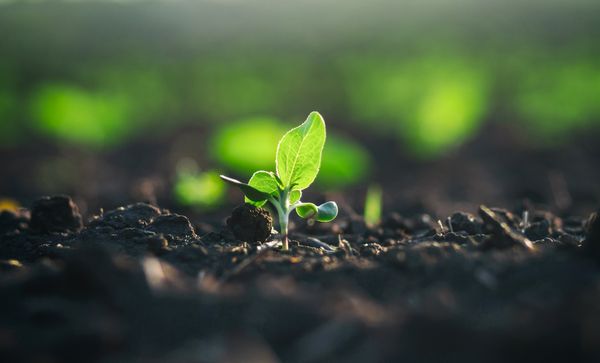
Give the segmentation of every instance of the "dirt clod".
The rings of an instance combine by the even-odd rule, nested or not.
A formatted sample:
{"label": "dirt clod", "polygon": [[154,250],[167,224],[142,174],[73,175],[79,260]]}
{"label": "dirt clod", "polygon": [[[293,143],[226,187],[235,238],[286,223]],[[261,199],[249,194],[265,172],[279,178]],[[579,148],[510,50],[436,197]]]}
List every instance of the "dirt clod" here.
{"label": "dirt clod", "polygon": [[469,213],[459,212],[454,212],[450,217],[450,223],[454,232],[459,232],[463,231],[470,235],[473,235],[482,233],[482,227],[481,222],[476,219],[473,215]]}
{"label": "dirt clod", "polygon": [[158,233],[179,237],[195,237],[196,235],[192,226],[188,218],[182,215],[174,214],[167,215],[162,215],[158,217],[152,222],[148,228],[148,230]]}
{"label": "dirt clod", "polygon": [[134,228],[132,227],[142,228],[148,225],[157,217],[161,214],[161,210],[149,204],[143,203],[136,203],[125,207],[121,207],[110,211],[91,221],[90,226],[93,227],[110,227],[115,229]]}
{"label": "dirt clod", "polygon": [[[566,350],[581,357],[581,326],[587,322],[600,322],[598,276],[599,225],[597,213],[587,224],[587,251],[578,246],[586,236],[585,232],[569,234],[553,223],[551,235],[535,242],[536,254],[518,246],[522,229],[511,227],[504,214],[482,206],[481,235],[461,231],[432,233],[432,219],[426,215],[401,218],[387,218],[386,227],[368,225],[365,233],[311,235],[309,226],[295,228],[290,251],[282,252],[274,244],[250,245],[258,232],[266,239],[273,223],[267,211],[247,205],[237,207],[229,221],[230,229],[254,234],[244,241],[236,240],[231,232],[215,222],[212,231],[194,239],[188,218],[141,204],[107,212],[113,222],[130,218],[135,227],[115,228],[98,219],[78,233],[41,235],[27,229],[0,236],[0,308],[0,324],[15,338],[0,347],[0,355],[8,361],[34,361],[43,355],[49,361],[140,362],[155,361],[181,361],[182,352],[188,352],[190,359],[211,350],[215,342],[232,340],[223,331],[257,332],[257,341],[245,336],[242,341],[263,346],[282,361],[383,362],[400,360],[408,354],[420,362],[439,362],[439,356],[422,358],[422,352],[432,349],[432,339],[444,343],[459,362],[536,361],[541,350],[551,356]],[[563,219],[530,210],[533,224]],[[600,350],[586,352],[592,361],[599,361]],[[592,329],[585,338],[595,342],[600,334]],[[521,352],[522,347],[533,347],[515,359],[509,352]],[[350,225],[350,217],[340,215],[340,226]],[[583,218],[577,217],[570,224],[583,226]],[[132,211],[148,211],[146,218]]]}
{"label": "dirt clod", "polygon": [[79,231],[82,227],[82,219],[77,206],[68,196],[54,196],[52,197],[44,197],[34,202],[31,211],[31,220],[30,225],[33,230],[41,233],[64,232],[72,232]]}
{"label": "dirt clod", "polygon": [[228,226],[232,231],[235,237],[241,241],[254,242],[263,242],[270,236],[273,225],[273,220],[269,212],[265,209],[256,207],[249,204],[244,204],[235,208],[227,221]]}
{"label": "dirt clod", "polygon": [[551,234],[550,222],[544,219],[543,220],[530,224],[525,230],[525,236],[533,241],[540,240],[547,237]]}

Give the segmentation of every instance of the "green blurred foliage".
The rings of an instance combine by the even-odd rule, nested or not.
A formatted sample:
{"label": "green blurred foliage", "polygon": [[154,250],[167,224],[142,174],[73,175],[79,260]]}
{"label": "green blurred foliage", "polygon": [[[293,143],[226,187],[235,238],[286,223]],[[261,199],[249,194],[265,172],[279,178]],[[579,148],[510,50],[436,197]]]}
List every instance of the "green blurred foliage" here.
{"label": "green blurred foliage", "polygon": [[537,136],[533,139],[537,142],[556,144],[565,140],[572,132],[584,130],[600,121],[600,62],[595,62],[585,59],[566,60],[560,58],[549,61],[541,62],[535,67],[524,68],[514,94],[515,111],[533,134]]}
{"label": "green blurred foliage", "polygon": [[17,97],[12,90],[0,88],[0,145],[15,145],[19,140],[22,129],[16,117],[18,104]]}
{"label": "green blurred foliage", "polygon": [[306,82],[305,77],[310,71],[310,66],[304,60],[280,56],[274,59],[258,57],[239,59],[235,57],[231,59],[222,58],[214,60],[210,59],[191,65],[190,74],[186,76],[190,89],[188,95],[192,96],[193,113],[212,121],[222,121],[246,115],[265,114],[279,114],[290,111],[290,101],[296,99],[306,99],[307,95],[302,91]]}
{"label": "green blurred foliage", "polygon": [[356,142],[338,136],[329,131],[323,153],[320,172],[316,180],[316,185],[325,188],[333,188],[353,185],[365,180],[371,170],[371,157],[365,148]]}
{"label": "green blurred foliage", "polygon": [[160,132],[166,131],[178,124],[170,120],[166,122],[160,122],[168,118],[178,119],[177,101],[170,91],[170,87],[159,72],[149,67],[143,68],[125,64],[112,67],[103,66],[82,71],[77,74],[77,80],[70,83],[62,82],[45,83],[39,86],[32,94],[29,111],[35,127],[43,133],[59,139],[82,145],[97,147],[113,146],[142,131]]}
{"label": "green blurred foliage", "polygon": [[19,101],[15,89],[14,80],[11,76],[12,71],[5,65],[0,63],[0,145],[14,145],[20,141],[20,137],[23,131],[23,127],[18,120],[18,113]]}
{"label": "green blurred foliage", "polygon": [[380,223],[381,219],[382,212],[383,206],[383,191],[379,185],[370,185],[367,190],[365,199],[364,212],[364,218],[367,223],[372,226]]}
{"label": "green blurred foliage", "polygon": [[[327,117],[354,123],[356,130],[396,135],[406,151],[423,158],[438,157],[474,136],[484,122],[501,118],[525,127],[536,142],[556,143],[581,130],[600,123],[599,88],[600,52],[596,42],[600,32],[597,22],[600,5],[585,1],[522,2],[517,0],[436,2],[379,1],[366,7],[358,0],[348,0],[342,9],[337,2],[285,2],[259,1],[251,4],[211,2],[134,2],[127,4],[71,2],[50,2],[5,5],[0,12],[0,31],[11,36],[0,37],[0,144],[6,145],[36,133],[88,147],[111,147],[134,137],[165,133],[185,122],[217,124],[252,115],[273,115],[283,120],[317,109]],[[213,144],[214,157],[238,173],[272,166],[275,151],[270,148],[284,131],[271,120],[256,127],[274,132],[245,130],[256,146],[239,154],[239,140],[232,136]],[[360,166],[369,164],[366,152],[354,144],[337,146],[335,136],[326,145],[324,164],[336,173],[321,173],[320,183],[334,185],[333,179],[358,180],[369,170]],[[361,160],[350,167],[350,160]]]}
{"label": "green blurred foliage", "polygon": [[276,149],[278,142],[283,135],[289,128],[284,124],[274,118],[262,117],[256,117],[229,123],[222,127],[214,134],[210,143],[210,152],[213,159],[225,166],[237,174],[250,176],[254,171],[261,170],[274,170],[275,162]]}
{"label": "green blurred foliage", "polygon": [[[257,117],[229,123],[216,132],[212,139],[210,148],[213,158],[222,165],[241,175],[250,175],[257,170],[274,170],[277,145],[283,134],[292,127],[273,118]],[[331,188],[351,185],[361,181],[367,176],[370,164],[370,157],[367,151],[358,144],[347,139],[338,136],[329,130],[323,153],[321,168],[315,184],[323,188]]]}
{"label": "green blurred foliage", "polygon": [[38,89],[32,99],[31,110],[33,118],[41,131],[55,137],[69,141],[97,146],[111,145],[119,141],[135,128],[131,119],[132,112],[131,105],[124,96],[104,91],[89,91],[72,85],[55,83],[44,85]]}
{"label": "green blurred foliage", "polygon": [[419,156],[436,156],[472,136],[484,119],[489,103],[490,85],[489,76],[483,68],[466,57],[456,57],[455,55],[435,54],[409,59],[390,60],[383,57],[357,57],[342,64],[349,94],[350,109],[360,119],[375,123],[380,131],[387,132],[391,130],[399,134],[411,150]]}
{"label": "green blurred foliage", "polygon": [[[576,130],[599,123],[599,61],[593,57],[564,53],[553,61],[545,60],[543,50],[536,49],[509,57],[506,63],[493,62],[494,55],[477,57],[469,51],[455,49],[437,52],[426,49],[410,56],[393,55],[382,53],[337,55],[325,64],[311,63],[308,58],[291,59],[287,56],[249,58],[245,60],[208,58],[201,61],[159,66],[140,65],[138,61],[90,66],[74,71],[70,81],[48,82],[36,86],[29,100],[32,128],[50,136],[84,145],[112,146],[139,134],[167,132],[184,120],[198,122],[216,123],[253,114],[269,114],[287,117],[318,107],[325,115],[335,114],[367,131],[397,135],[407,150],[420,157],[436,157],[474,136],[493,110],[504,110],[503,114],[513,115],[543,142],[556,141],[568,136],[570,130]],[[1,126],[6,135],[22,132],[28,124],[15,94],[9,89],[0,87],[0,110],[3,120]],[[235,168],[246,162],[252,167],[255,158],[251,154]],[[268,137],[269,133],[256,132],[256,139]],[[258,128],[275,127],[269,123]],[[224,146],[218,152],[229,153]],[[259,144],[266,145],[270,140],[263,140]],[[3,143],[13,136],[4,136]]]}
{"label": "green blurred foliage", "polygon": [[182,205],[197,208],[203,210],[208,210],[221,206],[225,198],[226,192],[226,186],[220,178],[218,173],[214,171],[208,171],[199,173],[183,173],[178,175],[174,185],[174,194],[177,201]]}

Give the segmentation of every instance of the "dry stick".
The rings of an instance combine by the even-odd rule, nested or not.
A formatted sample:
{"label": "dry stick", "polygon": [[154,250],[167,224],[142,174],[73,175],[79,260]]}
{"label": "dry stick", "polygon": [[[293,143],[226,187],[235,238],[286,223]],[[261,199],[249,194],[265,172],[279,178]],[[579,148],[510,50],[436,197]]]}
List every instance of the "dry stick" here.
{"label": "dry stick", "polygon": [[447,218],[447,224],[450,232],[452,233],[454,232],[453,227],[451,222],[451,218],[449,215]]}
{"label": "dry stick", "polygon": [[441,230],[441,233],[444,233],[445,232],[445,228],[443,224],[439,218],[437,222]]}
{"label": "dry stick", "polygon": [[529,213],[526,209],[524,212],[523,210],[522,221],[522,227],[521,231],[523,234],[528,227],[529,225]]}

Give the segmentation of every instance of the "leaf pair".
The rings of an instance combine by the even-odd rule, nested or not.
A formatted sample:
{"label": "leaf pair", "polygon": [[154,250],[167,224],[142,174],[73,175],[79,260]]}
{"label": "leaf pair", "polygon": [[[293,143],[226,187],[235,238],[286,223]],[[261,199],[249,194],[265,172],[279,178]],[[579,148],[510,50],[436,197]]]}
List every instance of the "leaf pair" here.
{"label": "leaf pair", "polygon": [[321,115],[317,112],[312,112],[302,124],[286,133],[279,142],[276,155],[276,173],[268,171],[256,171],[247,183],[242,182],[225,176],[221,176],[223,180],[233,184],[240,188],[244,194],[246,202],[260,207],[269,201],[273,204],[279,214],[282,233],[287,236],[287,224],[290,212],[294,208],[300,217],[314,219],[321,222],[329,222],[337,216],[338,210],[336,202],[327,202],[319,206],[312,203],[306,203],[300,202],[303,190],[310,186],[317,176],[320,168],[322,153],[326,137],[325,123]]}
{"label": "leaf pair", "polygon": [[312,112],[301,125],[288,131],[282,138],[278,144],[276,158],[276,168],[277,174],[267,171],[258,171],[253,174],[248,183],[244,183],[228,177],[223,176],[224,180],[240,187],[249,202],[258,203],[268,200],[270,196],[277,197],[281,191],[286,190],[290,191],[290,202],[295,203],[300,199],[302,191],[312,184],[319,172],[322,152],[326,137],[325,123],[321,115],[317,112]]}
{"label": "leaf pair", "polygon": [[[286,189],[283,184],[275,173],[266,171],[258,171],[253,174],[248,183],[249,186],[254,188],[257,190],[269,195],[266,199],[262,199],[258,200],[250,196],[246,195],[245,200],[248,203],[258,206],[262,206],[271,197],[277,200],[281,199],[283,191]],[[289,192],[289,199],[290,203],[294,203],[300,200],[302,194],[300,190],[293,190]]]}
{"label": "leaf pair", "polygon": [[319,222],[329,222],[335,219],[338,213],[338,208],[336,203],[332,201],[329,201],[318,206],[312,203],[301,203],[296,207],[296,211],[299,216],[305,219],[314,219]]}

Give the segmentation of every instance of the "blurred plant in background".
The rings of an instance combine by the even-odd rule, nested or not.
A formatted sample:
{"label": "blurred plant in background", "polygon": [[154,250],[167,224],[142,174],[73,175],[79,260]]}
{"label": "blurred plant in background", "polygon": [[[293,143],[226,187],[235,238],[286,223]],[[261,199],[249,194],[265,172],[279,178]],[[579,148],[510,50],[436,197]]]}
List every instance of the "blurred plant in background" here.
{"label": "blurred plant in background", "polygon": [[379,130],[385,132],[391,130],[397,133],[414,153],[421,156],[434,156],[464,141],[475,132],[484,119],[488,108],[490,91],[489,76],[480,66],[471,62],[464,56],[438,54],[430,55],[425,54],[411,59],[386,59],[383,55],[372,57],[359,56],[342,65],[346,75],[345,79],[349,97],[350,109],[357,115],[359,120],[368,120],[377,124]]}
{"label": "blurred plant in background", "polygon": [[221,206],[224,201],[226,192],[226,187],[221,180],[217,171],[211,171],[199,172],[196,163],[189,159],[183,159],[178,163],[176,180],[174,184],[174,194],[177,200],[181,205],[191,207],[198,208],[202,210],[209,210]]}
{"label": "blurred plant in background", "polygon": [[23,126],[19,124],[18,109],[19,108],[17,96],[15,93],[14,79],[13,72],[5,66],[0,63],[0,145],[15,145],[19,140],[19,136],[23,130]]}
{"label": "blurred plant in background", "polygon": [[[317,185],[324,189],[344,187],[364,181],[374,160],[358,138],[350,139],[341,135],[382,135],[396,137],[401,150],[418,159],[437,158],[475,137],[486,122],[505,122],[526,131],[536,145],[555,146],[580,132],[600,129],[600,51],[598,47],[600,4],[586,1],[484,1],[458,0],[454,2],[376,0],[367,7],[358,0],[337,1],[301,1],[290,3],[260,0],[251,2],[138,2],[108,3],[64,2],[14,3],[0,4],[0,32],[12,35],[0,38],[0,147],[9,148],[40,139],[59,145],[92,150],[109,150],[149,136],[165,140],[183,127],[198,131],[199,153],[212,153],[202,172],[177,173],[175,193],[182,204],[212,205],[224,192],[211,188],[212,169],[226,168],[240,175],[271,167],[276,140],[308,109],[318,109],[327,117],[330,132]],[[202,194],[202,190],[214,190],[214,200]]]}
{"label": "blurred plant in background", "polygon": [[529,130],[541,137],[541,141],[555,145],[565,141],[574,132],[584,130],[600,122],[600,59],[574,58],[576,59],[558,59],[538,61],[538,66],[523,68],[520,81],[515,91],[515,109],[520,119],[527,123]]}

